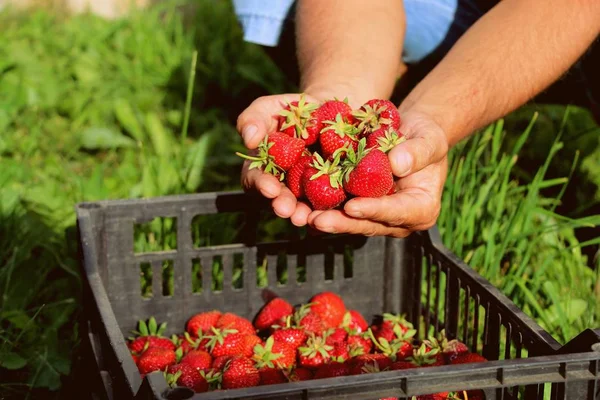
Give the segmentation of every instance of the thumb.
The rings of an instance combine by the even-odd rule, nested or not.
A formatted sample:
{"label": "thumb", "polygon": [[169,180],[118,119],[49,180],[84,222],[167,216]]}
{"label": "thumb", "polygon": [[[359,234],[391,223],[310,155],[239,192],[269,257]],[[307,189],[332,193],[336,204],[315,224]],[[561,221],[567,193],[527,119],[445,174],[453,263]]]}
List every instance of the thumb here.
{"label": "thumb", "polygon": [[394,175],[398,177],[403,177],[419,171],[430,165],[441,161],[446,155],[448,151],[448,145],[447,140],[443,132],[436,133],[432,132],[425,135],[415,136],[396,146],[389,152],[389,157]]}

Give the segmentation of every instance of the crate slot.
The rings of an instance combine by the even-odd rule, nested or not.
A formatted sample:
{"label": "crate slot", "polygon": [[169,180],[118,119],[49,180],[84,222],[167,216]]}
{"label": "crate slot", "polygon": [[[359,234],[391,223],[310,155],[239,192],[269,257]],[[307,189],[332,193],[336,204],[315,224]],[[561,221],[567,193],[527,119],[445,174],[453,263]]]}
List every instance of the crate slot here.
{"label": "crate slot", "polygon": [[232,289],[239,291],[244,288],[244,259],[245,261],[244,253],[233,253],[232,277]]}
{"label": "crate slot", "polygon": [[198,248],[225,245],[240,242],[239,237],[245,226],[245,217],[243,212],[224,212],[219,214],[207,215],[196,215],[192,218],[190,227],[191,231],[192,244],[194,248]]}
{"label": "crate slot", "polygon": [[212,275],[211,285],[211,290],[218,293],[223,291],[224,279],[224,274],[223,255],[216,255],[212,257],[211,268],[212,266],[211,277]]}
{"label": "crate slot", "polygon": [[151,253],[161,251],[177,250],[177,217],[157,217],[146,223],[134,224],[134,236],[133,241],[135,254],[144,253]]}
{"label": "crate slot", "polygon": [[202,293],[203,286],[203,281],[202,266],[200,258],[193,258],[191,265],[191,285],[192,293],[197,294]]}
{"label": "crate slot", "polygon": [[267,287],[268,283],[267,271],[268,267],[268,260],[266,255],[257,255],[256,283],[257,288],[263,288]]}
{"label": "crate slot", "polygon": [[161,275],[162,279],[162,295],[168,297],[173,296],[174,292],[174,260],[164,260],[162,266],[162,271]]}
{"label": "crate slot", "polygon": [[301,253],[297,255],[296,277],[296,281],[298,284],[302,284],[306,282],[307,280],[307,264],[306,255],[305,253]]}
{"label": "crate slot", "polygon": [[328,246],[325,255],[324,259],[323,270],[324,278],[326,282],[330,282],[334,280],[334,270],[335,256],[335,252],[333,246]]}
{"label": "crate slot", "polygon": [[343,264],[344,270],[344,275],[343,275],[345,279],[351,279],[354,273],[353,268],[354,270],[354,248],[350,245],[345,245],[344,248]]}
{"label": "crate slot", "polygon": [[153,277],[153,273],[152,268],[150,262],[143,262],[139,264],[140,272],[140,293],[143,298],[151,298],[153,294],[152,287]]}

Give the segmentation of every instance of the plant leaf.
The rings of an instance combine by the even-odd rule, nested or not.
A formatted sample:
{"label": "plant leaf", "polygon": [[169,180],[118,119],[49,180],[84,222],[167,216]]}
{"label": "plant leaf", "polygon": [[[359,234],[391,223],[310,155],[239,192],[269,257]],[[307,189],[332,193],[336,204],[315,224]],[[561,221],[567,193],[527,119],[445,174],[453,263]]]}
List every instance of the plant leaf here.
{"label": "plant leaf", "polygon": [[121,148],[131,148],[135,147],[135,142],[130,138],[113,129],[101,127],[91,127],[86,129],[81,133],[80,140],[80,146],[85,149],[90,150],[103,150]]}

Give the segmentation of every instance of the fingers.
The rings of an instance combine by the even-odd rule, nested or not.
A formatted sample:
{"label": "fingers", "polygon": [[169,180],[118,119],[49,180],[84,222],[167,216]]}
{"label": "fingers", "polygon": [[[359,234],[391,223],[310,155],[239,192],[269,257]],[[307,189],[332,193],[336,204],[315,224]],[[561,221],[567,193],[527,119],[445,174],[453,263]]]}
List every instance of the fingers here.
{"label": "fingers", "polygon": [[391,150],[389,154],[390,161],[394,175],[398,177],[404,177],[419,171],[431,164],[437,163],[445,157],[448,151],[448,144],[444,134],[441,131],[433,130],[429,132],[423,132],[416,136],[411,137]]}
{"label": "fingers", "polygon": [[293,94],[288,95],[276,95],[261,97],[252,102],[238,117],[237,122],[237,130],[241,135],[246,146],[250,149],[256,148],[266,135],[277,129],[277,116],[287,103],[298,99],[299,95]]}
{"label": "fingers", "polygon": [[242,184],[245,190],[251,190],[255,188],[257,190],[265,197],[273,199],[280,195],[283,187],[281,182],[273,175],[263,173],[260,169],[248,169],[249,161],[246,161],[242,171]]}
{"label": "fingers", "polygon": [[309,216],[308,223],[317,229],[322,232],[339,234],[343,233],[354,234],[359,234],[367,236],[389,236],[401,238],[409,235],[412,231],[399,227],[394,227],[378,222],[353,218],[338,210],[330,210],[328,211],[314,212]]}
{"label": "fingers", "polygon": [[291,217],[291,222],[296,226],[304,226],[307,224],[308,218],[312,210],[308,205],[302,202],[298,202],[295,210]]}

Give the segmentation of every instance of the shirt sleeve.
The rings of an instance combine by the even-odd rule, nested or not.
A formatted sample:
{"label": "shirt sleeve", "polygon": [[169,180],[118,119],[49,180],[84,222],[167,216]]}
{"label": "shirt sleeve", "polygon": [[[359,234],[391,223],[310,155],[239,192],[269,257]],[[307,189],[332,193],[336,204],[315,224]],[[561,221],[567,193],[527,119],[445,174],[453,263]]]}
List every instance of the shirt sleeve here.
{"label": "shirt sleeve", "polygon": [[233,3],[236,15],[242,26],[245,41],[262,45],[274,47],[278,44],[282,28],[294,0],[234,0]]}

